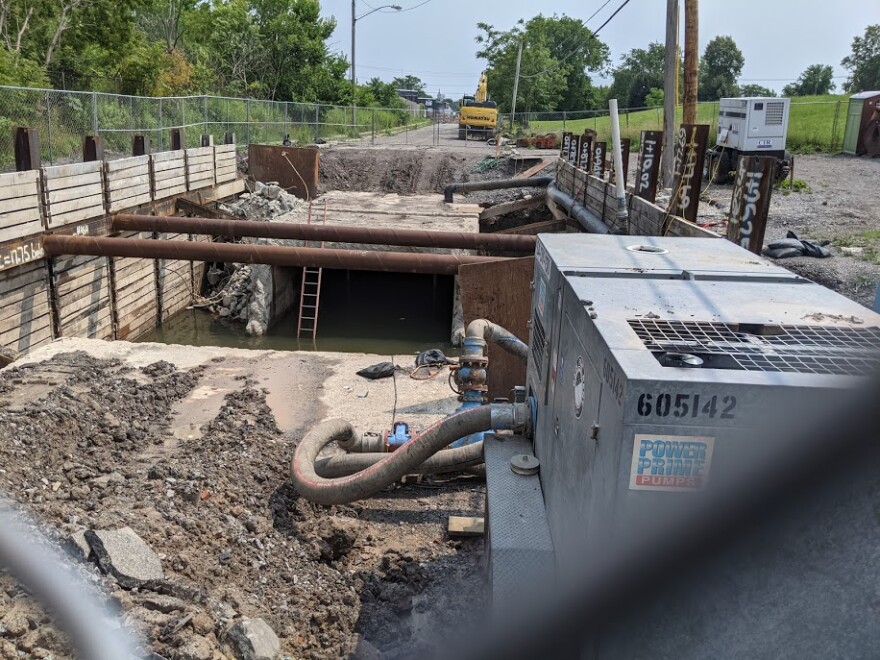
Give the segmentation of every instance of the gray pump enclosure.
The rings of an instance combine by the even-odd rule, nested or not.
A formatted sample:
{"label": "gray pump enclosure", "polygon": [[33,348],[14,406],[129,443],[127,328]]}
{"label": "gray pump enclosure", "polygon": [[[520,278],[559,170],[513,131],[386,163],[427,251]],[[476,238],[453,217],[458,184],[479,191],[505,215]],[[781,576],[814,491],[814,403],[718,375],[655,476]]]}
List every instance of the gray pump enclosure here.
{"label": "gray pump enclosure", "polygon": [[[540,461],[540,481],[558,578],[574,574],[623,527],[671,506],[706,485],[714,467],[749,447],[758,430],[778,421],[779,411],[831,406],[875,369],[880,343],[880,315],[722,239],[675,238],[555,234],[538,236],[526,387],[535,404],[534,453]],[[831,552],[836,569],[803,562],[823,553],[836,534],[851,535],[847,521],[858,507],[880,505],[855,498],[845,515],[836,509],[817,539],[806,532],[793,541],[797,561],[774,555],[762,558],[760,581],[752,563],[730,560],[707,609],[706,593],[685,595],[662,607],[659,615],[640,627],[641,633],[609,638],[590,652],[605,657],[732,657],[784,649],[772,657],[793,656],[799,642],[808,656],[823,648],[788,627],[795,623],[827,632],[831,650],[846,648],[834,618],[816,603],[832,584],[840,592],[839,574],[849,562],[865,571],[871,587],[850,593],[851,608],[839,613],[849,622],[876,627],[876,549],[880,544],[876,517],[871,513],[858,538]],[[747,603],[762,601],[757,582],[777,590],[781,597],[756,626]]]}

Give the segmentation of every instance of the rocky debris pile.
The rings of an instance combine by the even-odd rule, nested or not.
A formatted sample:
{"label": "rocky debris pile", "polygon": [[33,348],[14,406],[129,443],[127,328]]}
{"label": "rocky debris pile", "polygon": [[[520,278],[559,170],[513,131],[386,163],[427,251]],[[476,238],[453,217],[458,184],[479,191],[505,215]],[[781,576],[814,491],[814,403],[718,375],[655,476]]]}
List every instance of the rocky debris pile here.
{"label": "rocky debris pile", "polygon": [[254,191],[250,193],[243,193],[234,203],[220,207],[227,212],[247,220],[271,220],[277,217],[291,212],[305,209],[308,206],[306,202],[288,193],[275,182],[263,183],[259,181],[255,183]]}
{"label": "rocky debris pile", "polygon": [[213,267],[208,271],[207,278],[210,289],[204,304],[210,311],[220,317],[231,321],[244,323],[246,334],[254,336],[262,336],[268,329],[273,289],[271,267],[263,264],[231,264],[224,264],[222,268]]}
{"label": "rocky debris pile", "polygon": [[[410,620],[443,621],[436,634],[460,625],[446,616],[472,617],[471,608],[481,593],[474,556],[459,556],[456,545],[442,540],[444,513],[418,502],[405,492],[393,504],[381,501],[326,508],[302,500],[290,484],[288,473],[293,441],[279,431],[263,390],[245,379],[195,440],[178,440],[171,431],[175,403],[197,390],[204,367],[181,371],[165,361],[137,369],[117,360],[99,360],[82,353],[67,353],[38,364],[26,364],[0,372],[0,491],[19,502],[51,540],[68,550],[72,562],[84,569],[120,622],[139,640],[141,656],[177,660],[212,660],[216,658],[340,658],[378,646],[385,657],[410,657],[408,643],[419,631]],[[69,658],[72,649],[47,614],[7,576],[0,575],[0,658]],[[417,527],[425,531],[417,546],[401,546],[401,529],[410,535]],[[427,593],[441,586],[455,596],[454,604]],[[424,603],[439,602],[444,614],[424,613]],[[456,510],[483,495],[463,493]],[[399,509],[413,508],[404,528]]]}

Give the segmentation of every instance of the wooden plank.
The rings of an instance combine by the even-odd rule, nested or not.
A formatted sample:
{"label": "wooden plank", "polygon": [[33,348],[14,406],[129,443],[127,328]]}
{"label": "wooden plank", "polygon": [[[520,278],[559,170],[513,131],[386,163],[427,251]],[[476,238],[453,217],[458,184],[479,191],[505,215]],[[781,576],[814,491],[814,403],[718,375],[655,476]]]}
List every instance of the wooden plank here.
{"label": "wooden plank", "polygon": [[485,220],[509,213],[516,212],[544,205],[545,203],[545,194],[538,194],[529,199],[523,199],[505,203],[497,204],[484,210],[480,215],[480,220]]}
{"label": "wooden plank", "polygon": [[474,537],[484,535],[485,527],[485,521],[483,517],[473,517],[449,516],[447,530],[450,537]]}
{"label": "wooden plank", "polygon": [[86,297],[69,304],[66,303],[62,306],[59,302],[59,326],[62,330],[70,328],[84,319],[100,319],[110,316],[110,298],[108,297],[91,299]]}
{"label": "wooden plank", "polygon": [[206,172],[213,172],[214,168],[213,162],[207,162],[203,163],[187,163],[187,173],[191,175]]}
{"label": "wooden plank", "polygon": [[50,327],[39,327],[41,328],[31,330],[28,334],[22,334],[20,331],[15,333],[5,333],[0,336],[0,341],[6,348],[14,350],[21,355],[25,354],[51,342],[54,338],[52,328]]}
{"label": "wooden plank", "polygon": [[161,198],[168,197],[187,192],[185,183],[180,184],[176,184],[163,188],[157,188],[154,193],[154,200]]}
{"label": "wooden plank", "polygon": [[213,156],[214,151],[215,147],[212,146],[191,148],[184,150],[187,157]]}
{"label": "wooden plank", "polygon": [[151,165],[151,169],[154,173],[185,169],[185,161],[182,157],[181,159],[172,161],[155,162]]}
{"label": "wooden plank", "polygon": [[80,337],[92,339],[113,339],[113,321],[108,307],[99,314],[89,315],[71,322],[59,328],[59,335],[67,337]]}
{"label": "wooden plank", "polygon": [[160,172],[156,172],[153,177],[153,181],[157,186],[161,183],[169,181],[180,180],[185,181],[186,173],[182,167],[178,170],[168,170]]}
{"label": "wooden plank", "polygon": [[544,233],[558,233],[566,231],[567,227],[567,223],[562,220],[556,220],[552,220],[534,223],[518,227],[501,230],[494,233],[503,234],[528,235],[536,235]]}
{"label": "wooden plank", "polygon": [[[465,325],[476,319],[487,318],[507,329],[525,342],[529,341],[528,323],[531,311],[531,283],[534,271],[534,256],[497,262],[489,262],[460,266],[458,279]],[[525,363],[501,349],[495,343],[490,343],[488,349],[490,368],[487,382],[490,400],[496,397],[508,397],[512,388],[525,382]],[[498,286],[498,282],[504,282],[504,286]]]}
{"label": "wooden plank", "polygon": [[112,213],[123,211],[130,208],[134,208],[143,204],[148,203],[152,200],[152,194],[149,192],[145,192],[138,196],[122,199],[111,203],[109,211]]}
{"label": "wooden plank", "polygon": [[0,229],[0,243],[17,239],[32,237],[36,237],[43,232],[42,222],[38,218],[27,222],[25,222]]}
{"label": "wooden plank", "polygon": [[107,181],[106,190],[111,193],[120,191],[128,188],[137,187],[144,185],[150,185],[151,181],[150,175],[148,171],[144,171],[128,177],[111,180]]}
{"label": "wooden plank", "polygon": [[4,300],[3,306],[0,310],[0,326],[5,326],[11,323],[16,327],[32,322],[50,313],[50,304],[47,290],[44,291],[42,296],[33,296],[14,302]]}
{"label": "wooden plank", "polygon": [[30,207],[15,211],[0,212],[0,226],[11,226],[34,221],[40,221],[39,207]]}
{"label": "wooden plank", "polygon": [[104,197],[103,193],[98,193],[63,202],[60,202],[48,205],[48,216],[52,218],[70,211],[74,211],[88,209],[99,209],[98,215],[103,214]]}
{"label": "wooden plank", "polygon": [[553,159],[545,159],[515,176],[516,179],[527,178],[531,177],[537,174],[553,164]]}
{"label": "wooden plank", "polygon": [[136,197],[151,193],[151,185],[149,181],[147,182],[137,185],[124,188],[110,193],[109,197],[112,202],[118,202],[135,197]]}
{"label": "wooden plank", "polygon": [[88,162],[51,166],[43,168],[44,177],[48,177],[54,179],[62,177],[81,176],[101,172],[103,168],[103,161],[91,161]]}
{"label": "wooden plank", "polygon": [[88,185],[92,185],[96,183],[103,183],[103,176],[101,172],[96,173],[70,176],[51,179],[46,177],[44,180],[44,189],[47,191],[75,188]]}
{"label": "wooden plank", "polygon": [[216,145],[213,147],[215,154],[236,154],[237,145],[233,143],[229,144]]}
{"label": "wooden plank", "polygon": [[47,192],[45,196],[46,201],[50,205],[77,199],[86,196],[92,196],[103,193],[104,187],[102,183],[93,183],[88,185],[52,191]]}
{"label": "wooden plank", "polygon": [[109,161],[105,161],[105,167],[107,172],[110,173],[141,166],[148,166],[150,161],[150,155],[141,155]]}
{"label": "wooden plank", "polygon": [[179,159],[184,159],[184,150],[177,150],[173,151],[154,152],[152,155],[151,153],[151,158],[153,162],[162,162],[170,160]]}
{"label": "wooden plank", "polygon": [[12,200],[26,197],[39,196],[40,190],[38,181],[4,185],[0,182],[0,201]]}
{"label": "wooden plank", "polygon": [[5,173],[0,175],[0,188],[5,187],[12,187],[22,185],[29,186],[40,180],[40,170],[28,170],[26,171]]}
{"label": "wooden plank", "polygon": [[70,310],[81,309],[84,305],[78,303],[85,300],[99,301],[109,302],[111,293],[109,278],[104,278],[103,281],[92,282],[88,285],[80,287],[61,296],[55,296],[59,304],[59,309]]}

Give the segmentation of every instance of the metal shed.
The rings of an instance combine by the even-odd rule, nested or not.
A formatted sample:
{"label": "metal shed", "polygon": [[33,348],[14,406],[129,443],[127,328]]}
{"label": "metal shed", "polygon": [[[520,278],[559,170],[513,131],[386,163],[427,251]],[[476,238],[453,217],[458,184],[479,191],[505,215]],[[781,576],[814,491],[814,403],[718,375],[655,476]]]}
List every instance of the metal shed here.
{"label": "metal shed", "polygon": [[857,156],[865,155],[880,156],[880,91],[871,91],[857,94],[851,96],[848,110],[843,149],[844,153]]}

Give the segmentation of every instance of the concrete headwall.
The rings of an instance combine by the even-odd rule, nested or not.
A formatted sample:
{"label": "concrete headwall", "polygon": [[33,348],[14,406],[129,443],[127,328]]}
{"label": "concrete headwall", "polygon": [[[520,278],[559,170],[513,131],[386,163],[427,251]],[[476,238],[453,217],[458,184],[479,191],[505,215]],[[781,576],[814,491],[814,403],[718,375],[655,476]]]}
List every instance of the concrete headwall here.
{"label": "concrete headwall", "polygon": [[[0,345],[21,354],[61,337],[109,339],[135,339],[191,304],[203,278],[204,264],[182,261],[84,256],[45,257],[42,243],[44,235],[53,233],[98,236],[111,234],[110,214],[123,211],[173,216],[179,197],[202,203],[238,196],[245,188],[235,169],[235,145],[222,145],[107,161],[96,161],[49,167],[31,171],[0,174],[0,299],[4,303],[0,316]],[[144,239],[211,240],[209,236],[143,234],[124,234]]]}

